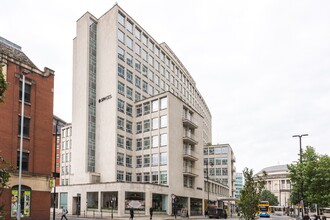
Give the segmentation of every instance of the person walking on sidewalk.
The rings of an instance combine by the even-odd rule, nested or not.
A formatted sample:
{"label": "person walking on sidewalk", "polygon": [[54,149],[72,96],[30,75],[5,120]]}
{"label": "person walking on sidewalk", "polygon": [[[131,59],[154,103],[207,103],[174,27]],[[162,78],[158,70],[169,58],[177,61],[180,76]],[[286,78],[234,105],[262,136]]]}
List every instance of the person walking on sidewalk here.
{"label": "person walking on sidewalk", "polygon": [[153,208],[151,206],[149,210],[150,216],[150,220],[152,220],[153,214]]}
{"label": "person walking on sidewalk", "polygon": [[68,220],[66,216],[66,215],[68,212],[68,210],[64,207],[62,205],[62,215],[61,220],[63,220],[65,218],[67,220]]}
{"label": "person walking on sidewalk", "polygon": [[134,211],[132,207],[130,210],[130,216],[129,220],[133,220],[134,216]]}

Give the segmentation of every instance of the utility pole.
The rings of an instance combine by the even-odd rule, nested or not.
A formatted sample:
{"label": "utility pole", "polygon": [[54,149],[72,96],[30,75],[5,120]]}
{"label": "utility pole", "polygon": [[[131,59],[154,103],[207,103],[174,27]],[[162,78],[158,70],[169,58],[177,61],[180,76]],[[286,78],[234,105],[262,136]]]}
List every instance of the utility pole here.
{"label": "utility pole", "polygon": [[[303,194],[303,178],[302,169],[301,171],[301,175],[300,173],[301,177],[300,190],[301,198],[300,196],[301,201],[300,199],[300,204],[302,208],[301,214],[302,220],[304,216],[304,211]],[[301,138],[304,136],[308,136],[308,134],[304,134],[300,135],[294,135],[291,137],[299,137],[300,151],[300,166],[302,166],[302,145]]]}

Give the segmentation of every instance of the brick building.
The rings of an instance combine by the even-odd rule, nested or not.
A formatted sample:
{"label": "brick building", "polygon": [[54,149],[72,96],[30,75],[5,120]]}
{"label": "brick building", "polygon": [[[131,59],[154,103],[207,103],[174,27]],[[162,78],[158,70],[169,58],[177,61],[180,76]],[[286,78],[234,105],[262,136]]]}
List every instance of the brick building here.
{"label": "brick building", "polygon": [[12,219],[16,217],[18,202],[20,201],[21,207],[21,212],[24,219],[49,219],[50,201],[50,191],[49,182],[52,170],[51,157],[52,157],[53,109],[54,71],[45,67],[43,71],[38,69],[34,64],[24,53],[19,46],[5,39],[0,37],[0,61],[5,78],[8,83],[8,88],[5,94],[5,102],[0,105],[0,151],[5,160],[18,167],[20,159],[20,128],[21,106],[21,97],[22,75],[26,74],[25,90],[23,138],[21,197],[18,201],[18,185],[19,179],[18,171],[13,173],[10,182],[10,188],[5,190],[0,199],[0,204],[5,204],[6,219]]}

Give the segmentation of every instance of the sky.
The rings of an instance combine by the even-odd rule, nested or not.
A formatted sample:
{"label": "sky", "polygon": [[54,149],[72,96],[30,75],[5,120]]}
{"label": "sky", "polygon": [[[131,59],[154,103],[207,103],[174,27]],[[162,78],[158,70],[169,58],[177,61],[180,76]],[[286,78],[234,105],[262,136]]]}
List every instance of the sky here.
{"label": "sky", "polygon": [[[330,1],[326,0],[266,0],[255,1],[237,0],[117,0],[118,4],[145,30],[159,43],[166,42],[188,70],[194,79],[212,114],[212,144],[230,143],[236,157],[237,172],[241,172],[245,167],[258,172],[262,169],[271,166],[290,163],[299,159],[299,139],[291,136],[302,134],[310,135],[302,138],[302,147],[313,146],[318,154],[330,154]],[[5,38],[21,46],[23,51],[42,71],[45,66],[55,70],[54,114],[70,123],[72,115],[72,42],[76,32],[76,21],[87,11],[99,18],[117,2],[110,0],[58,0],[54,1],[36,0],[13,0],[0,2],[0,36]]]}

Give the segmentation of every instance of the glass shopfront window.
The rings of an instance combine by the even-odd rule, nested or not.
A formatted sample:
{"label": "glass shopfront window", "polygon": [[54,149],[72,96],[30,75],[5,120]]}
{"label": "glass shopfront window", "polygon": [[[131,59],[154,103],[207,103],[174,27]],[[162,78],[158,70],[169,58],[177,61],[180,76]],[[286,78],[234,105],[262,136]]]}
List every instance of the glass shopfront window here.
{"label": "glass shopfront window", "polygon": [[18,202],[20,202],[21,210],[21,215],[23,218],[28,217],[30,217],[31,209],[30,211],[31,203],[31,188],[26,186],[21,186],[21,195],[19,200],[19,193],[18,186],[14,186],[11,191],[11,217],[14,218],[17,216],[18,206]]}

